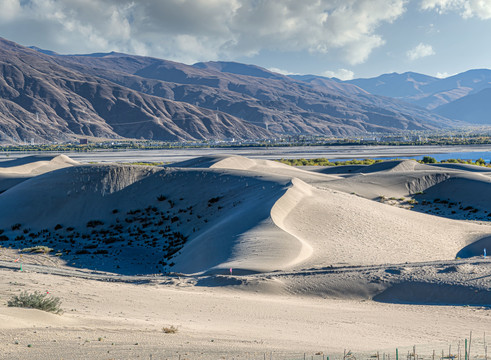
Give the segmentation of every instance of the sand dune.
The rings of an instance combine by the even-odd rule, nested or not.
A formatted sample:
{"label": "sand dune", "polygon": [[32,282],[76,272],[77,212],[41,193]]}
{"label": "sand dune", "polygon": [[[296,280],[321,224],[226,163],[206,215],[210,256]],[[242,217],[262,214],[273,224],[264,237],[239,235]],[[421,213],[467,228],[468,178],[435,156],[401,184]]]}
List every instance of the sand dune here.
{"label": "sand dune", "polygon": [[[344,264],[360,265],[453,259],[462,248],[489,235],[489,227],[455,221],[410,211],[362,198],[358,194],[374,199],[379,194],[402,196],[421,191],[427,196],[458,196],[475,205],[489,206],[490,179],[476,173],[447,172],[411,161],[391,161],[366,167],[368,174],[354,175],[344,179],[294,168],[275,162],[232,156],[197,159],[166,168],[122,165],[90,165],[70,167],[50,172],[26,181],[6,191],[0,198],[0,225],[9,239],[20,238],[23,246],[35,242],[39,245],[56,233],[55,247],[70,253],[78,247],[98,250],[119,258],[118,267],[126,263],[125,269],[144,273],[170,270],[185,273],[226,273],[230,267],[241,274]],[[81,266],[92,266],[88,255],[69,258]],[[125,252],[111,246],[111,242],[130,243]],[[26,161],[23,167],[40,168],[38,161],[31,164]],[[130,259],[135,245],[139,256]],[[168,255],[172,257],[164,263],[158,259]],[[71,163],[65,158],[60,158],[63,164]],[[18,223],[19,230],[8,229]],[[135,233],[140,240],[132,244]],[[96,240],[103,234],[103,242]]]}
{"label": "sand dune", "polygon": [[78,165],[80,164],[65,155],[54,155],[52,156],[30,156],[13,160],[0,162],[0,192],[7,190],[9,188],[35,176],[62,168]]}
{"label": "sand dune", "polygon": [[[478,306],[490,306],[489,258],[482,258],[484,248],[491,248],[490,203],[490,177],[485,170],[424,165],[411,161],[394,161],[362,167],[339,167],[334,171],[309,171],[269,161],[233,156],[209,156],[163,167],[120,165],[78,165],[64,156],[53,159],[25,158],[0,168],[5,173],[23,179],[0,194],[0,296],[4,299],[24,289],[48,291],[66,300],[64,316],[0,306],[0,351],[12,358],[97,358],[109,352],[112,358],[130,359],[140,356],[174,357],[211,359],[233,357],[246,352],[262,359],[269,348],[278,359],[302,358],[304,350],[319,353],[319,340],[327,351],[342,353],[342,346],[362,351],[365,358],[380,345],[386,349],[423,343],[428,353],[442,342],[457,341],[467,334],[468,326],[480,331],[491,327],[490,319]],[[162,326],[179,325],[178,335],[163,334]],[[53,249],[51,253],[39,254],[31,251],[42,245]],[[429,329],[423,337],[419,332],[423,321]],[[433,308],[427,304],[461,306]],[[421,304],[416,307],[405,307],[400,303]],[[470,310],[460,305],[477,306]]]}
{"label": "sand dune", "polygon": [[2,172],[21,173],[27,173],[40,174],[60,168],[72,165],[79,165],[79,163],[64,155],[53,155],[51,156],[37,155],[19,158],[14,160],[2,161],[0,163],[0,168]]}
{"label": "sand dune", "polygon": [[[5,235],[12,239],[26,230],[34,236],[35,242],[40,244],[52,234],[57,234],[55,245],[59,248],[67,248],[67,239],[74,240],[80,248],[99,232],[107,232],[119,242],[130,242],[132,232],[140,232],[142,242],[162,236],[159,232],[164,228],[168,228],[165,234],[177,232],[190,239],[171,270],[190,273],[208,271],[225,271],[232,267],[239,271],[268,271],[282,268],[298,256],[301,245],[298,240],[278,228],[271,219],[270,212],[276,201],[283,196],[288,187],[289,179],[279,177],[245,173],[240,171],[207,169],[166,169],[155,167],[112,165],[90,165],[62,169],[33,178],[6,191],[0,199],[0,227],[7,230],[17,223],[21,226],[18,230],[6,231]],[[158,259],[164,255],[145,245],[139,252],[138,264],[131,263],[135,271],[155,272]],[[26,248],[31,241],[25,235],[22,243]],[[102,223],[94,229],[87,224],[96,221]],[[155,240],[153,247],[161,248],[163,241]],[[122,263],[130,254],[120,256]],[[43,229],[50,231],[39,238]],[[165,200],[159,202],[158,196],[164,196]],[[101,244],[105,251],[114,252]],[[61,228],[55,231],[58,224]]]}
{"label": "sand dune", "polygon": [[[476,166],[447,166],[425,165],[418,164],[414,161],[404,161],[387,165],[383,163],[365,167],[368,172],[363,168],[355,171],[359,174],[347,173],[342,173],[342,166],[337,173],[345,178],[322,184],[322,188],[334,189],[348,193],[356,194],[365,198],[384,202],[432,214],[454,219],[487,220],[491,217],[491,179],[487,168]],[[381,171],[373,172],[373,166],[377,166]]]}

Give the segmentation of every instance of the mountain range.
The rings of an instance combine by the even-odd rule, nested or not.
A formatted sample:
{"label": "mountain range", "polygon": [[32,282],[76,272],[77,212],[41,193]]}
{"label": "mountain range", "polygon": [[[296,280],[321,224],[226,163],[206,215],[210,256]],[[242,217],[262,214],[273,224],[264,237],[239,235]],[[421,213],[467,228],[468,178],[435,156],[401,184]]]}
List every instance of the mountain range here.
{"label": "mountain range", "polygon": [[395,73],[382,75],[378,77],[369,79],[356,79],[344,82],[355,85],[373,94],[393,97],[406,102],[412,103],[451,119],[456,119],[475,124],[484,124],[491,125],[490,107],[491,99],[491,69],[474,69],[442,79],[411,72],[400,74]]}
{"label": "mountain range", "polygon": [[[480,89],[471,76],[460,79],[442,80],[414,73],[385,75],[374,79],[359,79],[346,82],[315,76],[288,77],[257,66],[230,62],[207,62],[190,65],[154,58],[112,52],[83,55],[61,55],[37,48],[28,48],[0,38],[0,142],[37,141],[66,141],[81,137],[147,139],[177,141],[236,139],[258,139],[289,135],[311,135],[344,136],[363,134],[367,132],[395,132],[403,130],[435,130],[462,125],[458,120],[473,121],[458,115],[449,107],[457,100],[467,103],[465,96],[478,95],[488,81],[483,78]],[[478,97],[467,102],[480,101]]]}

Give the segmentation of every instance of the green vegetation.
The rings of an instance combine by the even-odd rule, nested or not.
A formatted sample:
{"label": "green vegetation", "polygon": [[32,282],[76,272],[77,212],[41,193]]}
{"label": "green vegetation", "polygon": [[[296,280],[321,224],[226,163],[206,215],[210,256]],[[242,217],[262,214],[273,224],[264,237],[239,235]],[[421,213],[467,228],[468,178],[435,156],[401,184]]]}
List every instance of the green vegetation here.
{"label": "green vegetation", "polygon": [[60,309],[61,300],[57,297],[52,297],[47,294],[41,293],[37,291],[33,293],[29,293],[25,291],[20,294],[20,295],[12,297],[8,302],[8,307],[16,307],[37,309],[49,312],[57,313],[61,313],[61,307]]}
{"label": "green vegetation", "polygon": [[473,162],[472,160],[454,159],[449,159],[440,161],[439,163],[446,163],[474,165],[486,167],[491,167],[491,163],[486,163],[484,159],[480,158],[479,159]]}
{"label": "green vegetation", "polygon": [[[306,158],[294,159],[285,159],[283,158],[275,161],[292,166],[335,166],[358,165],[371,165],[382,162],[386,161],[401,160],[399,159],[388,159],[384,160],[378,159],[370,159],[338,161],[331,162],[329,159],[325,158],[305,159]],[[473,162],[472,160],[454,159],[450,159],[446,160],[438,161],[434,158],[429,156],[424,156],[422,160],[418,161],[419,163],[428,164],[447,163],[464,164],[481,166],[486,167],[491,167],[491,163],[486,163],[484,159],[481,158]]]}
{"label": "green vegetation", "polygon": [[424,156],[422,160],[419,162],[426,164],[432,164],[437,163],[437,160],[435,158],[428,156]]}
{"label": "green vegetation", "polygon": [[299,159],[287,159],[281,158],[283,159],[277,160],[281,163],[293,166],[333,166],[356,165],[370,165],[384,161],[382,160],[367,159],[359,160],[354,160],[338,161],[332,162],[328,159],[324,158],[306,159],[303,158]]}

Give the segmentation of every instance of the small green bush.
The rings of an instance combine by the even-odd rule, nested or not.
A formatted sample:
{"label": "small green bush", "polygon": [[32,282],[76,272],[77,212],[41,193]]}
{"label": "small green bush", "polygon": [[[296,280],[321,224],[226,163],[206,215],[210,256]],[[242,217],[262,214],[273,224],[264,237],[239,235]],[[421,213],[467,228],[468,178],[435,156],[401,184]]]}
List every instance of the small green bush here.
{"label": "small green bush", "polygon": [[421,161],[422,163],[427,164],[432,164],[437,163],[436,159],[432,157],[428,156],[424,156],[422,160]]}
{"label": "small green bush", "polygon": [[58,313],[62,311],[60,307],[61,301],[58,297],[52,297],[37,291],[33,293],[29,293],[25,291],[20,294],[20,295],[12,297],[8,302],[8,307],[16,307],[37,309],[49,312]]}

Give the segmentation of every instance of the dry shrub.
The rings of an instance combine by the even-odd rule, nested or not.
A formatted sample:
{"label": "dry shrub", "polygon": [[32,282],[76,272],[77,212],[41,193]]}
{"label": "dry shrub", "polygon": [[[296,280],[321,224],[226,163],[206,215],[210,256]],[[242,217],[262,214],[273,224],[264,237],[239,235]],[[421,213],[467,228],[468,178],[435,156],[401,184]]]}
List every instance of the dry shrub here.
{"label": "dry shrub", "polygon": [[47,294],[41,293],[37,291],[33,293],[29,293],[25,291],[20,294],[20,295],[12,297],[8,302],[8,306],[11,307],[32,308],[55,313],[61,313],[60,305],[62,301],[57,297],[52,297]]}
{"label": "dry shrub", "polygon": [[173,334],[178,332],[178,328],[172,325],[169,327],[165,327],[162,329],[164,333],[169,334]]}

